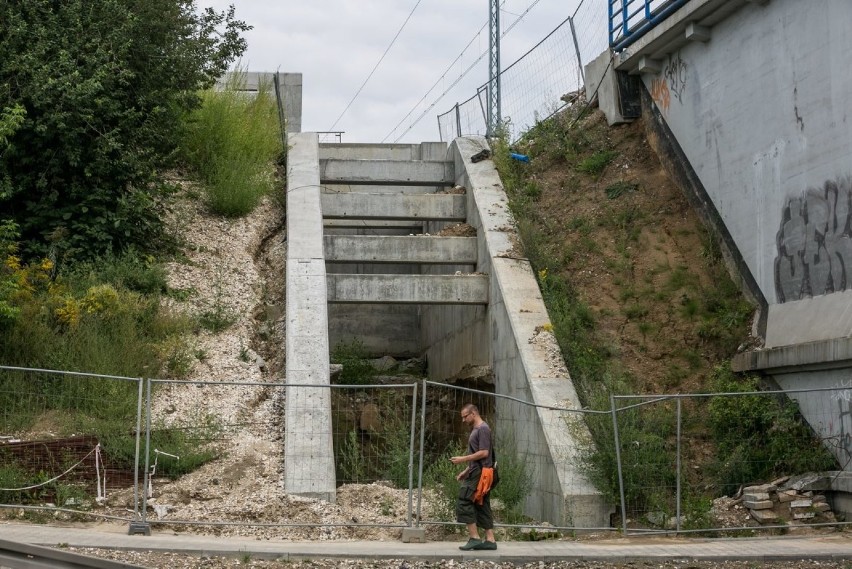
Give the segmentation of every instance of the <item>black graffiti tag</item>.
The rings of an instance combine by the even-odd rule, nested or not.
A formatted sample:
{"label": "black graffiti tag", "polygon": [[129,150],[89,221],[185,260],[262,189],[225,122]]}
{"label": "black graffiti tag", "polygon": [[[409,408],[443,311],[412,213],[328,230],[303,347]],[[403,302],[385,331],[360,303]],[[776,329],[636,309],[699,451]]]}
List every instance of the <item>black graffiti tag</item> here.
{"label": "black graffiti tag", "polygon": [[847,290],[852,284],[852,188],[852,181],[848,177],[833,181],[826,181],[822,188],[808,188],[801,197],[789,197],[782,210],[781,225],[776,237],[777,251],[774,269],[775,286],[777,299],[780,303]]}

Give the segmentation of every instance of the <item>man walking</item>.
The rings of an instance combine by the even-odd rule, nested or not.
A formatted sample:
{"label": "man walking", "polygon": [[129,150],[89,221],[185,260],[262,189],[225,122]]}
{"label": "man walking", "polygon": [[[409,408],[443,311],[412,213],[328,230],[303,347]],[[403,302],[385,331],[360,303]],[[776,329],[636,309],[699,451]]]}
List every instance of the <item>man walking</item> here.
{"label": "man walking", "polygon": [[[473,428],[468,441],[468,455],[450,457],[452,464],[468,463],[465,469],[455,477],[461,482],[461,486],[457,503],[457,521],[465,523],[469,534],[469,541],[459,548],[464,551],[473,550],[497,550],[493,529],[493,520],[489,493],[492,480],[492,439],[490,426],[480,417],[478,408],[472,404],[466,404],[461,411],[462,422]],[[478,526],[484,528],[486,538],[483,542],[479,537]]]}

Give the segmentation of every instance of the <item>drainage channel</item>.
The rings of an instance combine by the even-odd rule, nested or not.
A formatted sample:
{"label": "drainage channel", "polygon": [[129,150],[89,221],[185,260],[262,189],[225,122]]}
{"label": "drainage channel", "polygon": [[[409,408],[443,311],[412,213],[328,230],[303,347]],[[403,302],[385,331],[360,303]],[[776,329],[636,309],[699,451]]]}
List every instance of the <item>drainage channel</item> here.
{"label": "drainage channel", "polygon": [[143,567],[122,562],[96,558],[50,548],[0,539],[0,569],[63,569],[86,568],[109,569],[144,569]]}

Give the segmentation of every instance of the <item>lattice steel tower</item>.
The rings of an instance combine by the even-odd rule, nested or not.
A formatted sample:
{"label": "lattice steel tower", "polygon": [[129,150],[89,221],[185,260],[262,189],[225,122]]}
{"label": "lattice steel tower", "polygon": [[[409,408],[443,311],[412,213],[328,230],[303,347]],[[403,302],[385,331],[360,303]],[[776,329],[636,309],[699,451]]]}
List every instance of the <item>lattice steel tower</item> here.
{"label": "lattice steel tower", "polygon": [[487,127],[486,136],[491,137],[497,134],[501,122],[500,81],[500,27],[499,23],[500,13],[500,0],[490,0],[489,37],[489,79],[487,93]]}

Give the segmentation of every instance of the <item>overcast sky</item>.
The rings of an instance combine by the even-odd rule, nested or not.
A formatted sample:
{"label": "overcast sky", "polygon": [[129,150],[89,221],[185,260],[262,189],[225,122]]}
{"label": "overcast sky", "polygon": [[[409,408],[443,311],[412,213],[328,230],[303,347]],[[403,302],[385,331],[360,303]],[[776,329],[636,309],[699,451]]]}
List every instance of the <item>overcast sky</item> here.
{"label": "overcast sky", "polygon": [[[199,7],[210,6],[222,11],[234,3],[237,17],[255,28],[245,35],[249,45],[241,64],[250,71],[302,72],[303,76],[303,131],[344,130],[343,142],[415,142],[439,140],[436,117],[475,94],[477,87],[487,82],[487,55],[453,90],[451,85],[488,47],[489,0],[419,0],[347,0],[198,0]],[[504,69],[572,14],[580,0],[505,0],[501,14],[501,26],[504,31],[533,4],[532,10],[502,39],[501,63]],[[344,111],[411,13],[410,19],[367,84],[342,117]]]}

